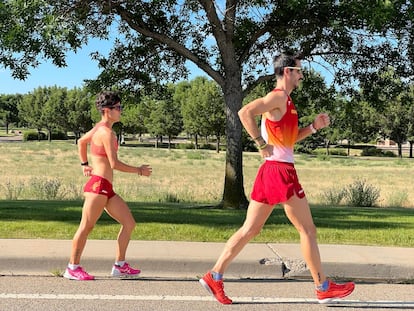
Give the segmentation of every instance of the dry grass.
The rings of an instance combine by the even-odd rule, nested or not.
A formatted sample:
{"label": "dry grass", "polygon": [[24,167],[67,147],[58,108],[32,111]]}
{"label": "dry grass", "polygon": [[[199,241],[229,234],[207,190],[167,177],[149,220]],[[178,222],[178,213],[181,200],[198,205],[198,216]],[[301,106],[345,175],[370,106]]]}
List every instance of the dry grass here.
{"label": "dry grass", "polygon": [[[150,164],[153,168],[153,174],[151,178],[139,177],[135,175],[116,172],[114,184],[116,191],[129,201],[154,202],[182,202],[215,203],[220,201],[223,192],[225,156],[224,152],[185,150],[172,150],[121,146],[119,153],[119,158],[130,165]],[[321,194],[329,189],[345,187],[357,178],[363,178],[370,184],[380,189],[379,206],[386,207],[391,206],[414,207],[414,198],[409,195],[410,187],[407,179],[414,174],[414,163],[412,159],[380,158],[363,158],[359,157],[322,159],[317,157],[298,155],[295,160],[300,180],[307,194],[308,200],[313,204],[323,204]],[[0,187],[24,186],[19,199],[30,199],[30,184],[34,177],[45,179],[59,179],[62,184],[60,197],[64,199],[75,199],[81,197],[82,187],[86,180],[82,175],[75,144],[69,142],[52,142],[0,143],[0,170],[3,176],[0,182]],[[251,187],[258,167],[261,161],[257,153],[244,153],[244,178],[246,195],[250,194]],[[0,191],[0,199],[6,199],[7,191]]]}

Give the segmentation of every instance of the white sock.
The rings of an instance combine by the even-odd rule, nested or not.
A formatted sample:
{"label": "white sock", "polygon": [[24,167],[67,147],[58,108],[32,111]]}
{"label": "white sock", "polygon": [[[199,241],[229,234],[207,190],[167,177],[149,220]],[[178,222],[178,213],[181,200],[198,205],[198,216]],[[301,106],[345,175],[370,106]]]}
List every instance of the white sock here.
{"label": "white sock", "polygon": [[125,263],[127,261],[116,261],[115,264],[116,265],[120,267],[122,267]]}
{"label": "white sock", "polygon": [[72,270],[75,270],[81,265],[77,264],[70,264],[69,262],[68,267],[68,268]]}

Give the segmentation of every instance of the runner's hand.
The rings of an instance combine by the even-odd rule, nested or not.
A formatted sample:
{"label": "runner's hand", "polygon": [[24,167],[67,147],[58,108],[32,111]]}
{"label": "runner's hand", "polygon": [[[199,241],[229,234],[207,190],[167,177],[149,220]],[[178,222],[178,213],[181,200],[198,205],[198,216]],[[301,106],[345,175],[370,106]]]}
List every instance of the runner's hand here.
{"label": "runner's hand", "polygon": [[83,166],[82,167],[83,171],[83,175],[86,176],[91,176],[92,174],[93,168],[91,166],[87,165]]}
{"label": "runner's hand", "polygon": [[140,175],[144,176],[148,176],[147,177],[151,175],[152,173],[152,168],[148,165],[142,165],[139,167],[140,171]]}
{"label": "runner's hand", "polygon": [[330,125],[330,118],[328,114],[326,113],[322,113],[318,115],[317,115],[313,123],[314,128],[317,130],[324,128]]}
{"label": "runner's hand", "polygon": [[271,156],[273,152],[273,146],[269,144],[268,143],[264,149],[259,149],[259,152],[262,158],[265,158]]}

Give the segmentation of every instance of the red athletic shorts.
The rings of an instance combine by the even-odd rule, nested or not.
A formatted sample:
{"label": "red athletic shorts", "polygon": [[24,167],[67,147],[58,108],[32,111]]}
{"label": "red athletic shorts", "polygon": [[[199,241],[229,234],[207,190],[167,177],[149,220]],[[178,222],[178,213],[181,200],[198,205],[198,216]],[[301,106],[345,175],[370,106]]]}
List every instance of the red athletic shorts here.
{"label": "red athletic shorts", "polygon": [[84,192],[87,192],[99,194],[107,196],[109,200],[110,199],[117,194],[114,192],[112,184],[106,179],[102,177],[94,175],[92,175],[88,182],[85,184],[84,188]]}
{"label": "red athletic shorts", "polygon": [[251,195],[251,199],[265,204],[274,205],[279,203],[283,203],[289,200],[295,193],[297,197],[301,198],[305,197],[305,193],[300,184],[293,163],[289,163],[274,161],[265,161],[260,167],[256,177]]}

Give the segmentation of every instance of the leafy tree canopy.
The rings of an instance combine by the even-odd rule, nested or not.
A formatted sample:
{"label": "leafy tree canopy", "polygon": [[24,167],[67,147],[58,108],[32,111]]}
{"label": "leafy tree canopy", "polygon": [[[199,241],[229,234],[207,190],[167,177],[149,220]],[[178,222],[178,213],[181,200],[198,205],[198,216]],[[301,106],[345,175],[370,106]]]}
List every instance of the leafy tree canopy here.
{"label": "leafy tree canopy", "polygon": [[223,206],[239,207],[246,204],[243,186],[242,163],[241,125],[237,113],[242,104],[243,97],[260,82],[274,79],[269,64],[276,53],[290,49],[302,51],[307,60],[317,62],[333,71],[336,83],[351,89],[368,74],[386,66],[394,67],[399,76],[408,77],[413,75],[412,64],[414,60],[414,35],[413,31],[414,9],[411,1],[401,0],[346,0],[316,1],[302,0],[279,1],[269,0],[200,0],[196,1],[178,0],[151,1],[119,0],[7,0],[0,4],[2,27],[0,31],[0,63],[11,70],[16,77],[26,77],[28,67],[37,65],[39,57],[51,59],[57,66],[64,66],[64,53],[70,49],[77,49],[91,37],[106,38],[113,24],[118,26],[119,37],[115,42],[113,49],[107,58],[98,53],[94,55],[103,70],[98,80],[102,88],[116,87],[136,91],[145,86],[164,81],[173,81],[187,75],[186,61],[193,62],[220,86],[225,100],[227,146],[225,186],[223,197]]}

